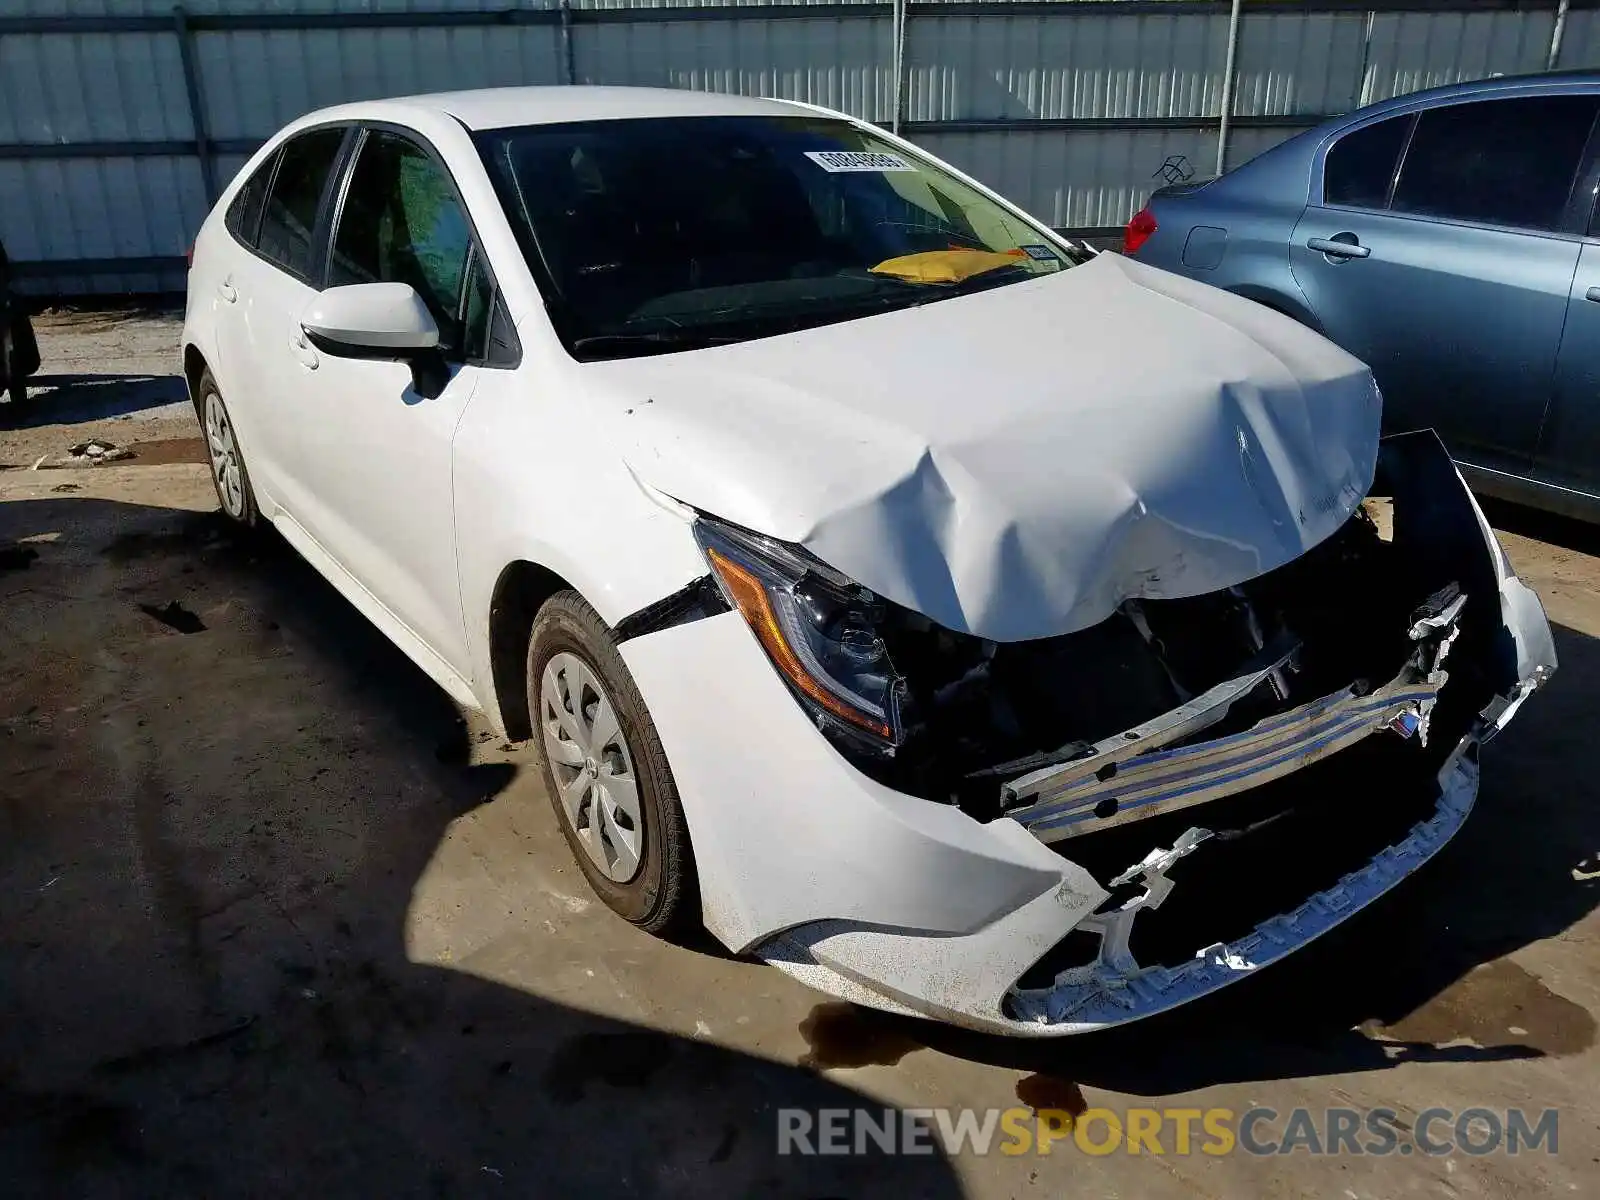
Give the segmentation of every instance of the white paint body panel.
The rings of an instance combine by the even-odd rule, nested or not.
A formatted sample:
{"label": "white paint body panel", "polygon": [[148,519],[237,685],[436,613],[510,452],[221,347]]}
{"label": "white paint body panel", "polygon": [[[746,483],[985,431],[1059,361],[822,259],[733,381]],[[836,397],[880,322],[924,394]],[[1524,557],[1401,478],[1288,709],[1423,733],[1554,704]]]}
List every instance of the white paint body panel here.
{"label": "white paint body panel", "polygon": [[[217,374],[265,517],[452,696],[501,720],[489,649],[495,587],[512,564],[532,563],[566,580],[612,625],[707,574],[684,503],[810,549],[857,580],[949,627],[1007,640],[1062,634],[1097,622],[1128,596],[1187,596],[1236,584],[1290,560],[1334,531],[1368,490],[1377,451],[1378,400],[1365,367],[1291,321],[1242,300],[1109,256],[1042,280],[757,342],[639,360],[578,364],[562,347],[466,128],[601,117],[803,111],[795,106],[686,93],[566,87],[357,104],[309,115],[269,142],[225,193],[198,236],[184,340]],[[1009,819],[980,824],[954,808],[899,794],[857,772],[809,721],[736,613],[724,613],[627,640],[621,650],[659,729],[690,824],[708,927],[731,948],[761,952],[800,977],[851,998],[1017,1033],[1000,1000],[1017,975],[1105,899],[1100,885]],[[221,221],[236,189],[283,138],[316,123],[379,120],[412,128],[440,153],[466,203],[523,349],[516,369],[458,368],[440,397],[417,397],[403,363],[330,357],[303,343],[299,320],[316,295],[234,242]],[[1531,669],[1548,655],[1542,612],[1507,569],[1500,574],[1511,627]]]}
{"label": "white paint body panel", "polygon": [[726,613],[623,643],[623,656],[648,702],[672,763],[701,871],[706,924],[729,946],[740,951],[782,929],[827,918],[951,934],[972,934],[1043,894],[1059,895],[1057,937],[1098,904],[1105,894],[1085,872],[1059,857],[1011,820],[980,825],[954,807],[929,803],[876,784],[849,765],[800,710],[737,613]]}
{"label": "white paint body panel", "polygon": [[410,368],[405,363],[344,358],[314,352],[319,364],[277,399],[285,418],[293,422],[297,488],[284,503],[290,514],[368,590],[458,674],[471,677],[457,575],[452,443],[456,429],[485,372],[470,366],[455,369],[441,396],[424,399],[413,390]]}
{"label": "white paint body panel", "polygon": [[1232,586],[1288,562],[1338,529],[1369,490],[1376,456],[1380,402],[1366,367],[1294,321],[1247,301],[1108,254],[1085,265],[1026,283],[784,336],[679,355],[594,364],[623,397],[654,399],[618,425],[618,436],[638,476],[680,500],[761,533],[799,544],[873,590],[950,628],[1005,642],[1057,635],[1099,623],[1125,599],[1193,596]]}
{"label": "white paint body panel", "polygon": [[262,512],[270,518],[280,507],[306,495],[306,482],[298,469],[298,426],[281,411],[280,399],[298,394],[310,368],[290,346],[298,327],[294,318],[315,295],[313,289],[238,248],[217,220],[214,238],[202,231],[202,240],[218,243],[218,256],[226,266],[218,286],[226,285],[234,300],[218,304],[214,332],[218,358],[208,358],[229,407],[241,446],[250,447],[246,461]]}

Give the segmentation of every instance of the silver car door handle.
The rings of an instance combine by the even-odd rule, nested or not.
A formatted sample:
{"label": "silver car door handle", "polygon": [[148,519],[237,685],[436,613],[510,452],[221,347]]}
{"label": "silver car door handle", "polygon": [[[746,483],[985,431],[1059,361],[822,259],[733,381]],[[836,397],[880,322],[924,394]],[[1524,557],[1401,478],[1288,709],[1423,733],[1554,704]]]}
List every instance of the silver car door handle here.
{"label": "silver car door handle", "polygon": [[223,300],[228,303],[234,303],[237,299],[238,294],[236,289],[230,280],[225,280],[218,285],[218,293]]}
{"label": "silver car door handle", "polygon": [[320,363],[320,358],[302,331],[291,334],[289,341],[297,359],[308,369],[316,369]]}
{"label": "silver car door handle", "polygon": [[1356,243],[1314,237],[1309,239],[1306,244],[1309,249],[1335,257],[1363,259],[1369,257],[1371,253],[1370,248]]}
{"label": "silver car door handle", "polygon": [[1589,301],[1600,303],[1600,287],[1589,287],[1585,294],[1585,299]]}

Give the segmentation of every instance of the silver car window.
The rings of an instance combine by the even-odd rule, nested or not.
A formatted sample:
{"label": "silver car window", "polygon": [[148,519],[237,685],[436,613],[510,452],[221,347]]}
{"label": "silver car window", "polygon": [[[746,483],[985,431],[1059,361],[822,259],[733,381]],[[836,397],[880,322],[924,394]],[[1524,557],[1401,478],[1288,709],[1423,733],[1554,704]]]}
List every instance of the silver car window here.
{"label": "silver car window", "polygon": [[1328,150],[1324,167],[1324,203],[1335,206],[1378,209],[1387,207],[1391,183],[1414,118],[1411,113],[1368,125],[1344,136]]}
{"label": "silver car window", "polygon": [[1558,230],[1600,102],[1595,95],[1560,95],[1477,101],[1422,111],[1404,159],[1391,206],[1394,211],[1478,223],[1541,230]]}

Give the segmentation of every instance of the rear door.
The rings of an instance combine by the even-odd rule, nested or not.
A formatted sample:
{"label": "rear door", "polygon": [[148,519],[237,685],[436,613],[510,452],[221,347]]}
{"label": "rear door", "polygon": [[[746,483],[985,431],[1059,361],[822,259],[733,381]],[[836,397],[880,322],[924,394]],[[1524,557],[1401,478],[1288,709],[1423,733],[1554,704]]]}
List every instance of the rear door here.
{"label": "rear door", "polygon": [[319,269],[326,232],[327,197],[349,130],[346,126],[326,126],[294,135],[281,149],[251,237],[218,283],[220,356],[223,373],[219,380],[240,438],[260,500],[293,513],[304,505],[305,481],[299,452],[301,437],[288,403],[316,367],[299,331],[298,317],[314,293],[312,281]]}
{"label": "rear door", "polygon": [[1572,206],[1574,183],[1600,102],[1593,95],[1565,94],[1470,101],[1427,109],[1357,128],[1333,144],[1313,182],[1313,198],[1295,230],[1289,253],[1294,274],[1328,336],[1370,364],[1385,395],[1385,424],[1391,429],[1436,428],[1457,458],[1519,472],[1530,468],[1545,410],[1579,247]]}
{"label": "rear door", "polygon": [[240,280],[252,273],[263,207],[279,161],[279,151],[271,153],[233,198],[223,220],[228,239],[221,242],[221,253],[197,256],[190,270],[188,303],[192,311],[210,311],[216,341],[209,364],[220,386],[241,441],[247,446],[256,498],[270,516],[274,499],[270,464],[256,461],[255,398],[253,352],[250,342],[248,314],[252,306],[248,301],[241,303]]}

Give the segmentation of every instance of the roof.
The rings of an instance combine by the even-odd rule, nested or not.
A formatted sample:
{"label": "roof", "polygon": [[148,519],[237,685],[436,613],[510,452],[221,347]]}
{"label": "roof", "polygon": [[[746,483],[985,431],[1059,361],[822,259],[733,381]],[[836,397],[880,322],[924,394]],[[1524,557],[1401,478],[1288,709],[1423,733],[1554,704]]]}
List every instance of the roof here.
{"label": "roof", "polygon": [[1456,83],[1398,95],[1356,110],[1339,119],[1341,123],[1348,118],[1407,108],[1419,101],[1495,94],[1501,92],[1546,93],[1593,90],[1600,88],[1600,71],[1589,69],[1570,70],[1514,75],[1504,75]]}
{"label": "roof", "polygon": [[665,88],[586,86],[525,86],[429,94],[396,98],[396,103],[443,111],[475,130],[561,122],[683,116],[752,115],[798,115],[815,109],[788,102]]}

